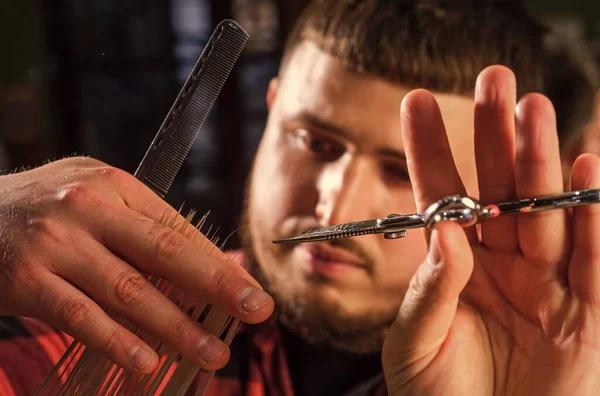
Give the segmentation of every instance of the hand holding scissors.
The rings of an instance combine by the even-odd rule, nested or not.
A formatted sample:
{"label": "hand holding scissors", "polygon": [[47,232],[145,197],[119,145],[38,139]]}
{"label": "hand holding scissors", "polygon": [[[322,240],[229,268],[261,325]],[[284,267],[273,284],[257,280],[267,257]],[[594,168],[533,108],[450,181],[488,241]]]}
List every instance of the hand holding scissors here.
{"label": "hand holding scissors", "polygon": [[[570,191],[565,194],[554,111],[548,99],[538,94],[525,95],[517,105],[515,76],[504,67],[493,66],[480,73],[475,96],[475,154],[480,202],[495,204],[484,206],[468,196],[457,170],[438,105],[430,92],[419,90],[407,94],[402,105],[402,135],[418,214],[398,215],[312,230],[279,243],[294,243],[379,233],[391,239],[404,236],[409,229],[425,227],[429,253],[414,275],[386,339],[383,352],[383,364],[389,395],[426,395],[596,395],[600,386],[600,205],[589,205],[600,200],[600,157],[583,154],[573,165]],[[480,234],[471,226],[479,222]]]}

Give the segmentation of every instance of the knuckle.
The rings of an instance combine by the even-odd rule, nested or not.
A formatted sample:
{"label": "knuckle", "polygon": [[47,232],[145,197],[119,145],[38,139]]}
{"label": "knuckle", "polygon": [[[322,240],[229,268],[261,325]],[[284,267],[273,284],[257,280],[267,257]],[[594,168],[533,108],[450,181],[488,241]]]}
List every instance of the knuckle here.
{"label": "knuckle", "polygon": [[149,285],[146,279],[140,273],[130,273],[126,274],[121,274],[115,284],[115,298],[118,304],[124,306],[139,303],[147,299],[149,292]]}
{"label": "knuckle", "polygon": [[92,314],[92,309],[89,303],[86,302],[79,299],[65,299],[58,303],[56,309],[56,315],[67,327],[72,329],[81,327],[90,321]]}
{"label": "knuckle", "polygon": [[410,281],[410,289],[415,293],[420,295],[424,293],[427,288],[427,284],[426,275],[421,267],[417,270],[413,276]]}
{"label": "knuckle", "polygon": [[103,178],[107,179],[117,184],[119,184],[128,180],[133,176],[123,170],[111,166],[105,165],[99,167],[95,170],[96,174]]}
{"label": "knuckle", "polygon": [[411,279],[409,283],[409,287],[408,290],[410,291],[409,295],[413,298],[417,298],[423,295],[426,288],[424,284],[423,277],[418,274],[418,271]]}
{"label": "knuckle", "polygon": [[[526,156],[517,156],[516,163],[524,167],[547,167],[551,163],[551,159],[548,154],[540,151],[530,150]],[[540,147],[540,144],[532,144],[531,147]]]}
{"label": "knuckle", "polygon": [[62,188],[58,195],[58,200],[64,204],[71,207],[86,206],[86,207],[93,206],[99,206],[105,203],[99,192],[98,192],[90,186],[82,182],[76,182]]}
{"label": "knuckle", "polygon": [[25,225],[25,234],[28,239],[38,240],[48,238],[52,240],[57,238],[57,236],[61,233],[60,228],[61,228],[60,223],[55,220],[48,217],[39,216],[41,217],[37,217],[29,219]]}
{"label": "knuckle", "polygon": [[432,265],[428,263],[428,264],[420,266],[411,279],[409,287],[412,296],[417,299],[423,299],[425,298],[430,299],[434,298],[435,285],[440,276],[440,271],[437,265]]}
{"label": "knuckle", "polygon": [[197,332],[199,331],[195,325],[188,319],[184,319],[182,320],[177,320],[172,323],[172,328],[174,335],[177,339],[184,340],[190,340],[198,338]]}
{"label": "knuckle", "polygon": [[157,224],[153,229],[150,234],[149,248],[159,262],[169,261],[181,256],[189,247],[189,241],[180,234],[171,228],[160,225]]}
{"label": "knuckle", "polygon": [[574,263],[583,262],[587,262],[600,263],[600,248],[594,244],[584,243],[576,243],[574,247],[573,260]]}
{"label": "knuckle", "polygon": [[99,347],[104,353],[110,357],[114,358],[118,358],[121,352],[120,344],[121,346],[122,335],[120,331],[114,330],[107,334],[107,335],[100,343]]}
{"label": "knuckle", "polygon": [[210,283],[214,289],[219,290],[226,289],[232,282],[231,274],[227,270],[223,268],[217,268],[212,274],[210,278]]}
{"label": "knuckle", "polygon": [[39,216],[29,219],[24,226],[22,238],[18,241],[14,259],[18,261],[22,267],[30,273],[36,271],[47,268],[54,272],[59,270],[65,264],[65,260],[57,260],[48,256],[46,251],[61,251],[64,258],[71,254],[77,254],[81,246],[73,243],[73,233],[71,228],[60,219],[48,216]]}

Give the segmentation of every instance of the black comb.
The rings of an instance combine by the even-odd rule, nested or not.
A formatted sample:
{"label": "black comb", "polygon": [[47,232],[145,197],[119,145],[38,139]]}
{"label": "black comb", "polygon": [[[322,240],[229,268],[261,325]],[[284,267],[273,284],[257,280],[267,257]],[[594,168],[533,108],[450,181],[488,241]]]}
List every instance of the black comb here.
{"label": "black comb", "polygon": [[[217,27],[208,42],[135,173],[137,178],[164,198],[189,151],[205,120],[242,51],[249,37],[245,30],[234,21],[225,19]],[[86,348],[79,341],[74,341],[35,394],[40,395],[87,395],[91,394],[118,395],[133,391],[137,394],[156,394],[156,381],[162,382],[166,373],[161,363],[154,376],[144,376],[132,377],[121,369],[96,352]],[[116,321],[134,333],[138,333],[136,327],[109,310],[106,312]],[[231,318],[211,308],[212,322],[208,324],[214,326],[221,324],[214,319],[224,315],[229,324]],[[228,345],[234,337],[238,322],[231,326],[227,331],[224,340]],[[185,392],[191,381],[171,384],[169,389],[178,389],[180,393]],[[190,375],[198,373],[186,367],[183,359],[177,370],[182,375]],[[168,285],[162,279],[152,276],[147,279],[156,287]],[[167,357],[160,342],[154,349]],[[169,355],[171,360],[165,367],[170,367],[175,355]],[[205,388],[212,374],[205,377]]]}
{"label": "black comb", "polygon": [[217,26],[175,101],[134,175],[163,198],[167,193],[183,163],[233,67],[240,55],[249,37],[246,31],[233,20],[224,20]]}

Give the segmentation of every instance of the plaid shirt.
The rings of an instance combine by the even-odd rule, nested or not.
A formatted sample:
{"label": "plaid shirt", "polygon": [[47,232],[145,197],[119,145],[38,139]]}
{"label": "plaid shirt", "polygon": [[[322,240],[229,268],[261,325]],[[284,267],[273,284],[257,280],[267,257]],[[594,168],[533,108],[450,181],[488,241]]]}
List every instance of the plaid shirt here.
{"label": "plaid shirt", "polygon": [[[261,324],[249,326],[242,326],[231,345],[230,362],[221,370],[217,371],[203,396],[294,396],[294,391],[282,339],[282,335],[276,321],[271,319]],[[0,317],[0,396],[32,396],[49,374],[65,352],[73,339],[69,336],[36,319],[19,317]],[[342,396],[386,396],[387,391],[381,374],[367,381],[360,382]],[[241,262],[245,268],[248,264],[242,251],[236,250],[227,252],[234,260]],[[194,383],[185,395],[195,395]]]}
{"label": "plaid shirt", "polygon": [[[279,329],[272,320],[259,325],[249,326],[238,334],[232,345],[231,360],[225,368],[217,372],[205,393],[206,396],[235,396],[239,395],[256,396],[293,396],[294,392]],[[51,371],[71,342],[72,338],[35,319],[28,318],[0,317],[0,396],[31,396]],[[344,396],[384,396],[387,392],[380,376],[369,382],[359,384]],[[193,386],[187,394],[193,395]]]}

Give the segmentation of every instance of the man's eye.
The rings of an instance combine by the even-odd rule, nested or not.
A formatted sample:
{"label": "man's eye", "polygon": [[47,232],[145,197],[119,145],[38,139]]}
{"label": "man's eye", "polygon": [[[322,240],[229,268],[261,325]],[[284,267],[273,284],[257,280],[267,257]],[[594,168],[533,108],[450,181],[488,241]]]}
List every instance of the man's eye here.
{"label": "man's eye", "polygon": [[410,182],[410,177],[407,168],[403,164],[389,163],[385,163],[383,166],[383,170],[386,176],[394,179],[401,182]]}
{"label": "man's eye", "polygon": [[297,141],[301,148],[316,154],[329,157],[333,157],[341,155],[343,153],[344,149],[343,145],[331,139],[326,138],[313,133],[311,133],[304,129],[298,129],[294,134]]}

